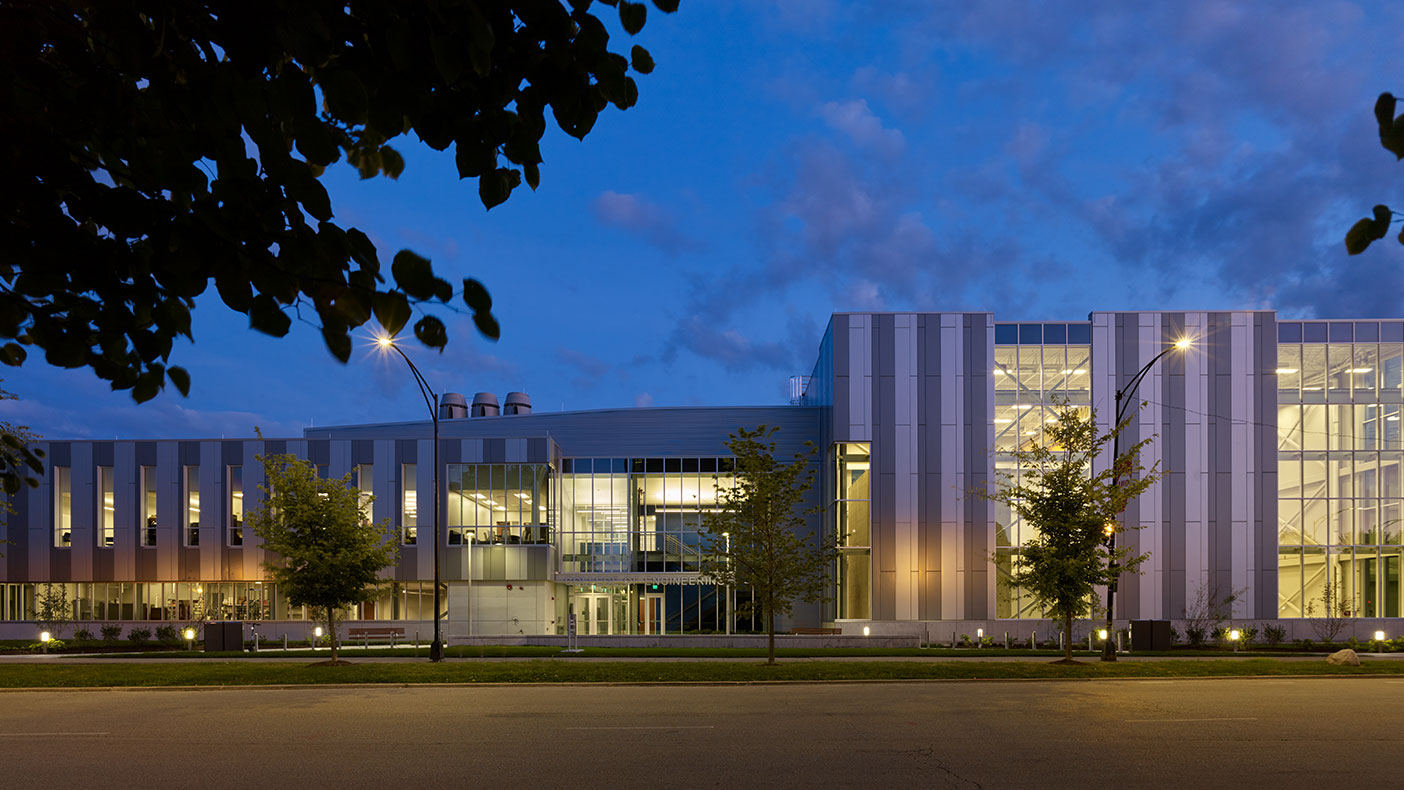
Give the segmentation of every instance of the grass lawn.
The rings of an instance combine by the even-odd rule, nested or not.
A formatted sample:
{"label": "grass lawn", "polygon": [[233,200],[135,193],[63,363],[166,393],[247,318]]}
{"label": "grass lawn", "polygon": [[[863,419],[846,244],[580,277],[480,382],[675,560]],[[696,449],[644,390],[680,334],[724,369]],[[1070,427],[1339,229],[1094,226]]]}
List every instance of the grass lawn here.
{"label": "grass lawn", "polygon": [[872,681],[895,680],[1160,678],[1297,675],[1323,676],[1404,675],[1404,664],[1393,661],[1366,661],[1362,667],[1334,667],[1322,661],[1290,662],[1259,658],[1246,660],[1220,661],[1086,663],[1072,667],[1044,661],[1016,662],[895,662],[791,661],[770,668],[758,662],[582,662],[566,660],[539,660],[520,662],[368,663],[331,667],[292,661],[167,663],[27,663],[0,665],[0,688],[148,686],[224,686],[349,683],[649,683],[793,681]]}

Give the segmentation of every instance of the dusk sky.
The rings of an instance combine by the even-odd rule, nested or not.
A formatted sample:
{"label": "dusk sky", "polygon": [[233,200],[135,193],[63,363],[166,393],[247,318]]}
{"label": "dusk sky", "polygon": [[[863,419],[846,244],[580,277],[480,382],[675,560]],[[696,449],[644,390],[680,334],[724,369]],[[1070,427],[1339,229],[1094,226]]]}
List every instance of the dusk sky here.
{"label": "dusk sky", "polygon": [[[1404,252],[1391,238],[1352,260],[1344,254],[1343,232],[1377,202],[1397,202],[1404,167],[1379,146],[1371,107],[1380,91],[1404,92],[1399,70],[1404,4],[1397,2],[1127,2],[1123,0],[896,2],[685,0],[677,14],[652,13],[634,43],[602,5],[595,14],[611,20],[616,51],[641,42],[658,62],[630,111],[607,110],[583,142],[547,127],[540,190],[519,189],[505,205],[484,212],[475,181],[458,181],[451,150],[439,155],[407,136],[394,142],[408,163],[401,179],[360,181],[350,165],[334,165],[325,176],[339,223],[367,231],[387,265],[397,248],[414,248],[451,282],[475,276],[490,289],[503,335],[495,344],[476,335],[467,316],[445,313],[451,341],[442,355],[409,340],[405,348],[440,392],[527,391],[537,410],[784,403],[788,376],[809,373],[830,312],[859,310],[989,310],[1000,320],[1084,320],[1091,309],[1275,309],[1281,317],[1390,317],[1404,315]],[[334,361],[313,325],[297,322],[282,340],[256,333],[211,290],[196,302],[193,344],[178,342],[170,362],[187,367],[194,379],[188,399],[171,388],[140,406],[86,370],[54,370],[35,352],[22,368],[0,371],[19,400],[0,404],[0,418],[29,425],[45,438],[143,438],[299,435],[305,426],[424,419],[428,413],[401,360],[375,354],[367,330],[347,366]]]}

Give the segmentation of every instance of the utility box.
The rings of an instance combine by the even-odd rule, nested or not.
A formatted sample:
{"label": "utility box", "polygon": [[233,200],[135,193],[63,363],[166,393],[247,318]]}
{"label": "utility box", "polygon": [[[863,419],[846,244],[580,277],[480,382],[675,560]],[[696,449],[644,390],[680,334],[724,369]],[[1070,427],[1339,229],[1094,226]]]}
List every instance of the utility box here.
{"label": "utility box", "polygon": [[1171,625],[1170,620],[1133,620],[1131,624],[1131,649],[1137,651],[1168,651],[1172,648]]}
{"label": "utility box", "polygon": [[204,629],[204,652],[243,651],[243,643],[244,623],[239,621],[206,622]]}

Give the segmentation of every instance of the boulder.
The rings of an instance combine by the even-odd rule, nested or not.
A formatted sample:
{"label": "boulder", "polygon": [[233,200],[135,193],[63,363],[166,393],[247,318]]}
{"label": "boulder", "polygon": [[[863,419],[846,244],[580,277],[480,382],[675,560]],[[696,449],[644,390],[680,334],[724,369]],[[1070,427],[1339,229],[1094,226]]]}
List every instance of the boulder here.
{"label": "boulder", "polygon": [[1360,661],[1355,651],[1351,649],[1342,649],[1328,656],[1326,660],[1329,664],[1343,666],[1360,666]]}

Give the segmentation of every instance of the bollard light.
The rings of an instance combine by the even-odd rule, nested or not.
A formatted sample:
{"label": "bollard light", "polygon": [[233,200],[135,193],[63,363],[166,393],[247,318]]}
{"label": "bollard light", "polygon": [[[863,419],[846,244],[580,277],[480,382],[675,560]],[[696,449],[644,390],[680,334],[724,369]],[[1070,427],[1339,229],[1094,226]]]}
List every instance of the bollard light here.
{"label": "bollard light", "polygon": [[1239,629],[1231,629],[1228,635],[1230,640],[1235,642],[1239,640],[1241,635]]}
{"label": "bollard light", "polygon": [[188,641],[192,641],[195,637],[195,632],[193,628],[186,628],[184,631],[184,638]]}
{"label": "bollard light", "polygon": [[42,631],[40,637],[40,641],[46,644],[51,641],[52,637],[51,633],[48,631]]}
{"label": "bollard light", "polygon": [[984,636],[984,632],[983,628],[977,628],[977,638],[982,639]]}
{"label": "bollard light", "polygon": [[1384,641],[1386,637],[1385,631],[1380,630],[1374,631],[1374,637],[1375,641]]}
{"label": "bollard light", "polygon": [[870,635],[870,627],[868,626],[864,626],[863,629],[863,635],[866,637]]}
{"label": "bollard light", "polygon": [[1099,629],[1098,634],[1098,638],[1105,641],[1108,637],[1108,633],[1107,629]]}

